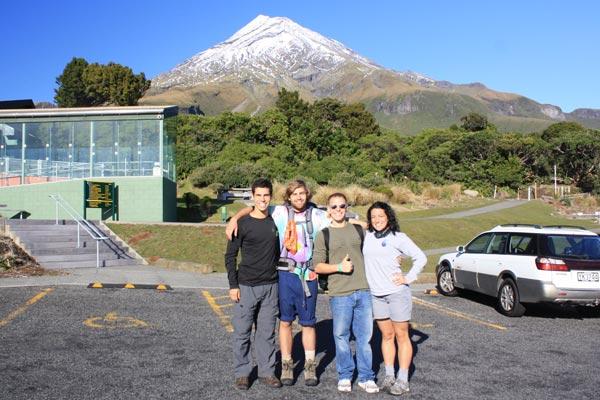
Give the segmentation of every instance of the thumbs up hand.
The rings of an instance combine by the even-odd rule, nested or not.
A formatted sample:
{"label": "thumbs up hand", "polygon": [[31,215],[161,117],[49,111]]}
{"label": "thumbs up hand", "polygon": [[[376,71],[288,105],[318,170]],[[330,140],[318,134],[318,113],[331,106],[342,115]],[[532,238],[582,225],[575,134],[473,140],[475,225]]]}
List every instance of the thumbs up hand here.
{"label": "thumbs up hand", "polygon": [[351,273],[353,270],[353,265],[351,260],[348,254],[346,254],[346,255],[340,264],[341,264],[343,274],[344,273]]}

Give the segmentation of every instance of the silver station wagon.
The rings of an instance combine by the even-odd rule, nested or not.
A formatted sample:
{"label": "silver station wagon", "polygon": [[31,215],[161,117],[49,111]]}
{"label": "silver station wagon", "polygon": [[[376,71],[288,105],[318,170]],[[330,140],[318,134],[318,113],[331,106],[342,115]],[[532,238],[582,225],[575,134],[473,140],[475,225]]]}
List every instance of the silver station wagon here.
{"label": "silver station wagon", "polygon": [[600,305],[600,236],[583,228],[571,226],[548,226],[512,224],[498,226],[477,236],[465,246],[458,246],[457,252],[446,254],[440,257],[436,270],[438,289],[445,296],[455,296],[461,288],[496,297],[498,311],[507,316],[516,317],[523,315],[525,311],[524,303],[539,303],[543,302],[568,303],[596,306]]}

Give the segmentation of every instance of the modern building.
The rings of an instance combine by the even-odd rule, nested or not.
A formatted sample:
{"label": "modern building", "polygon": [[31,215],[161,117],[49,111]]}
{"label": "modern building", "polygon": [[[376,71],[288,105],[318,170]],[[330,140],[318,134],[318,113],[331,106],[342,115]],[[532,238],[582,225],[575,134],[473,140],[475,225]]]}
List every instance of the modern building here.
{"label": "modern building", "polygon": [[[105,219],[115,217],[122,221],[176,221],[176,180],[174,143],[176,106],[137,106],[129,107],[61,108],[45,109],[18,109],[0,110],[0,215],[10,217],[21,211],[21,215],[36,219],[50,219],[55,217],[57,207],[61,218],[67,218],[67,214],[48,196],[59,195],[81,215],[87,214],[87,219]],[[106,207],[84,208],[85,187],[88,181],[114,183],[116,214]]]}

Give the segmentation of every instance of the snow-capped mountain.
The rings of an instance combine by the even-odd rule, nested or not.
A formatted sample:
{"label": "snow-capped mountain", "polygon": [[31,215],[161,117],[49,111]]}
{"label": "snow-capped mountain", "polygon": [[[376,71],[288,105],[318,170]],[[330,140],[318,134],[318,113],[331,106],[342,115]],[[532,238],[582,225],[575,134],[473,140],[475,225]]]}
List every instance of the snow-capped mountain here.
{"label": "snow-capped mountain", "polygon": [[260,15],[225,41],[192,57],[168,72],[160,75],[151,81],[155,88],[190,87],[195,85],[225,81],[250,79],[257,82],[276,83],[291,79],[298,81],[307,80],[311,81],[323,74],[329,74],[351,63],[365,75],[381,68],[340,43],[301,26],[287,18],[281,17],[272,18]]}
{"label": "snow-capped mountain", "polygon": [[341,43],[301,26],[288,18],[259,15],[227,40],[195,55],[168,71],[153,78],[151,88],[139,104],[177,104],[190,111],[213,115],[224,111],[262,112],[274,104],[279,88],[299,91],[302,97],[310,101],[330,96],[348,102],[363,102],[382,125],[408,133],[415,133],[424,128],[449,126],[471,111],[486,114],[490,120],[502,129],[530,131],[540,129],[556,121],[575,120],[592,127],[600,127],[600,110],[565,113],[557,106],[541,104],[518,94],[497,92],[480,83],[456,84],[442,80],[436,80],[419,73],[410,71],[400,72],[385,68],[358,54]]}

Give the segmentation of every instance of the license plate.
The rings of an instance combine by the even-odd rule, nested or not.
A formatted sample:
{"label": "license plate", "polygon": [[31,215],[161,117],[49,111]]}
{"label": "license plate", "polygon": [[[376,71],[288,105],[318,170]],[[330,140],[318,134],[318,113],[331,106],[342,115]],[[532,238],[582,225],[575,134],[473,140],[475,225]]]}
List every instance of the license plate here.
{"label": "license plate", "polygon": [[583,282],[599,282],[600,280],[600,274],[597,272],[577,272],[577,277],[578,281]]}

